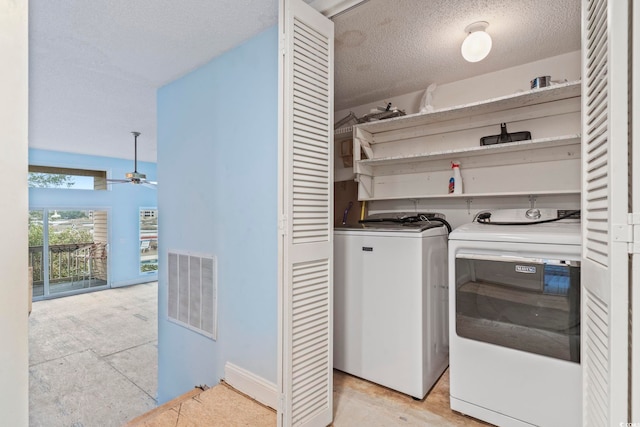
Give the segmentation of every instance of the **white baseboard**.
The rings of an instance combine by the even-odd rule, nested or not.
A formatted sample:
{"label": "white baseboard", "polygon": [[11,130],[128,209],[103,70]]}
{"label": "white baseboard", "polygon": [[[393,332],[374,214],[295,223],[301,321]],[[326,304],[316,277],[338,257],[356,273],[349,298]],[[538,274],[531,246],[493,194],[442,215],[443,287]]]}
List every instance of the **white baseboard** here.
{"label": "white baseboard", "polygon": [[277,410],[277,387],[276,385],[252,373],[229,362],[225,363],[225,376],[224,381],[239,391],[249,396],[263,404]]}

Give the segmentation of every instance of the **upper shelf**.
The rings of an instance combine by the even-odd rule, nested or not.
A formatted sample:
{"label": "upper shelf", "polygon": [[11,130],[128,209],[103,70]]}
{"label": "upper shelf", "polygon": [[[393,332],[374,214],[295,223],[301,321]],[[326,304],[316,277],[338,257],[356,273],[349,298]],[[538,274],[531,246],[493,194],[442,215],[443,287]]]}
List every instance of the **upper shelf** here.
{"label": "upper shelf", "polygon": [[581,91],[581,83],[579,80],[508,95],[472,103],[445,108],[426,113],[420,113],[355,125],[354,129],[360,129],[372,133],[377,133],[391,131],[398,129],[424,125],[467,117],[471,115],[496,112],[572,98],[580,97]]}
{"label": "upper shelf", "polygon": [[455,160],[461,157],[480,156],[484,155],[504,153],[563,146],[576,144],[580,145],[580,135],[569,135],[506,143],[483,146],[478,146],[427,153],[414,154],[361,160],[358,162],[362,165],[376,166],[402,164],[443,159],[450,159]]}
{"label": "upper shelf", "polygon": [[533,190],[517,191],[495,192],[474,193],[452,194],[420,194],[377,197],[359,197],[358,201],[396,200],[418,199],[447,200],[466,200],[478,198],[494,198],[513,197],[518,196],[522,197],[541,196],[580,196],[580,189],[574,189],[550,190]]}

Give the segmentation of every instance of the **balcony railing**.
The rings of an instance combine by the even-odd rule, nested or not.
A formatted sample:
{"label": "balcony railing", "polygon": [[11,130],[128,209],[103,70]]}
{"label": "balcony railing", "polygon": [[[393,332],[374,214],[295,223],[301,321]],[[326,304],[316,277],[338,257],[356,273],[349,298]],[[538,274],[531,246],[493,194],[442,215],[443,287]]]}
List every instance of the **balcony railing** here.
{"label": "balcony railing", "polygon": [[[104,243],[82,243],[78,244],[49,245],[49,272],[48,270],[49,283],[72,282],[106,276],[106,252]],[[29,249],[29,264],[33,269],[33,282],[34,286],[43,284],[45,277],[43,257],[43,246],[31,246]]]}

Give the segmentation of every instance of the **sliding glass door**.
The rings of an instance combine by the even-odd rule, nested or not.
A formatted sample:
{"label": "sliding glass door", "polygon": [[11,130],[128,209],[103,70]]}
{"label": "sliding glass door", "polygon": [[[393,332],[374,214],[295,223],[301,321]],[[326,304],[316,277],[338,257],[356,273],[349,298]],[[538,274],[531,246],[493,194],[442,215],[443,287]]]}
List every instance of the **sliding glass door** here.
{"label": "sliding glass door", "polygon": [[44,209],[31,211],[29,219],[29,257],[30,265],[33,269],[33,298],[37,299],[78,293],[108,286],[108,224],[106,211],[90,210],[66,210]]}
{"label": "sliding glass door", "polygon": [[29,267],[31,267],[33,294],[33,299],[41,299],[44,295],[45,276],[44,272],[47,271],[44,267],[45,263],[44,238],[44,229],[46,225],[43,220],[44,216],[43,210],[31,210],[29,213],[29,227],[28,231],[29,249]]}

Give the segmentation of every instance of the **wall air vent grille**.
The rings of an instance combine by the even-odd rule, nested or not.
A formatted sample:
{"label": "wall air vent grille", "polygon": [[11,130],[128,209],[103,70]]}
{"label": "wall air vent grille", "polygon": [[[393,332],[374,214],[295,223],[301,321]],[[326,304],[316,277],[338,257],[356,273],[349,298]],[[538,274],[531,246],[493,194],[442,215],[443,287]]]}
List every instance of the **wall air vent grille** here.
{"label": "wall air vent grille", "polygon": [[216,258],[200,256],[185,253],[169,252],[168,257],[168,317],[170,321],[174,322],[215,340],[217,336],[217,265]]}

